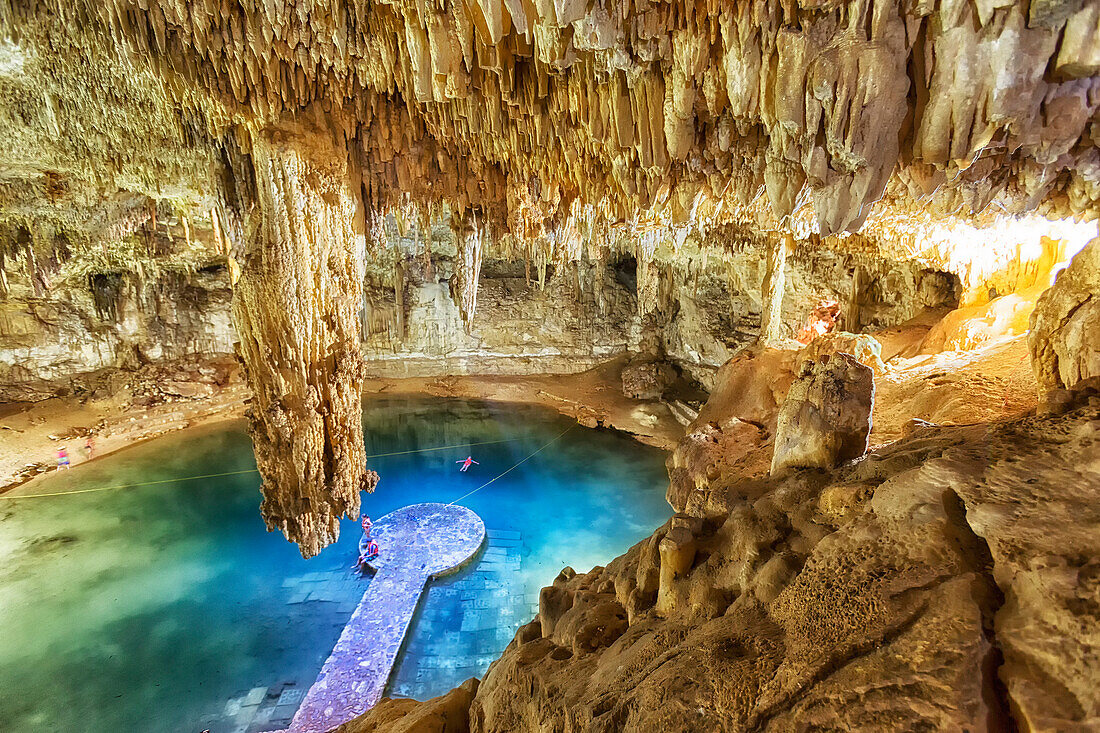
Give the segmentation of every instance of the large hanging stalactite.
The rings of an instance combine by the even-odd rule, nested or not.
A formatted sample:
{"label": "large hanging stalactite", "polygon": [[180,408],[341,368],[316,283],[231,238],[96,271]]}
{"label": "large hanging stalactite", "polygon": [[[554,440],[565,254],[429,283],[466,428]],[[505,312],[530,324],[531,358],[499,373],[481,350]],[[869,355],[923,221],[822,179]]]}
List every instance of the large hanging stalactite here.
{"label": "large hanging stalactite", "polygon": [[360,489],[373,490],[378,475],[366,470],[361,417],[361,367],[359,307],[362,299],[365,222],[358,174],[341,131],[297,124],[254,135],[251,160],[255,183],[255,200],[240,279],[235,285],[234,316],[243,360],[254,399],[250,415],[257,464],[264,480],[262,514],[269,529],[279,528],[309,558],[338,538],[340,516],[358,517]]}

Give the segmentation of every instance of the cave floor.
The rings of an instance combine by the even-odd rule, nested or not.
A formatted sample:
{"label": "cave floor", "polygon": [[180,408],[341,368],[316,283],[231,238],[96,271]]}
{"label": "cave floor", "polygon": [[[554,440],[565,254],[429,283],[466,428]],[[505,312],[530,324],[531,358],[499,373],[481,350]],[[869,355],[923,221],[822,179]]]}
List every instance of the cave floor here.
{"label": "cave floor", "polygon": [[[249,393],[245,385],[234,377],[227,386],[211,392],[149,405],[127,389],[90,395],[61,397],[17,406],[4,405],[5,413],[0,422],[0,494],[55,469],[57,448],[67,446],[73,466],[89,460],[82,449],[85,433],[95,434],[95,459],[148,439],[178,430],[243,418]],[[624,360],[617,359],[589,371],[569,375],[479,376],[368,379],[363,389],[366,401],[378,396],[424,394],[439,397],[457,397],[542,405],[591,427],[601,425],[625,432],[645,444],[670,451],[684,431],[662,402],[632,400],[622,395],[619,373]]]}

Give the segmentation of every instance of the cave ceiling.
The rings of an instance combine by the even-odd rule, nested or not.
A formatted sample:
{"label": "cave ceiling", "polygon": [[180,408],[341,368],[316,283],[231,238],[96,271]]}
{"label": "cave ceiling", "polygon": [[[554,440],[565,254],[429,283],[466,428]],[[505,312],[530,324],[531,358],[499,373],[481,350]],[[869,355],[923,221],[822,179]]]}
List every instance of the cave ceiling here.
{"label": "cave ceiling", "polygon": [[52,171],[79,185],[199,200],[219,194],[219,167],[232,165],[232,148],[250,153],[253,137],[272,125],[321,119],[354,161],[368,213],[445,206],[521,241],[558,236],[573,222],[643,226],[739,222],[806,235],[888,234],[897,214],[974,220],[1030,212],[1050,217],[1095,217],[1100,199],[1100,6],[1083,0],[943,0],[822,2],[581,2],[577,0],[508,0],[427,2],[66,0],[0,2],[0,93],[4,102],[0,181],[8,191]]}

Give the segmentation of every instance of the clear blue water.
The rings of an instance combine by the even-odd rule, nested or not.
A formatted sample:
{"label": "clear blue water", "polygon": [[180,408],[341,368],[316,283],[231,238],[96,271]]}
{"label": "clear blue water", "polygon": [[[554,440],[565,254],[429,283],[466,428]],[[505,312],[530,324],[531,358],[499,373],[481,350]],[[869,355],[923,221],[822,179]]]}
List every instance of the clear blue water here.
{"label": "clear blue water", "polygon": [[[247,732],[273,729],[289,718],[316,675],[369,581],[350,572],[360,532],[356,523],[345,522],[340,541],[307,562],[279,535],[266,532],[258,511],[259,479],[255,472],[186,482],[172,478],[255,468],[248,438],[238,426],[168,436],[21,487],[20,493],[54,492],[169,479],[166,483],[49,498],[0,501],[0,717],[1,731],[144,731]],[[518,463],[518,467],[461,502],[481,515],[491,535],[485,552],[461,573],[431,582],[391,682],[389,694],[426,699],[481,673],[511,639],[516,627],[531,618],[538,591],[567,564],[582,572],[621,553],[666,519],[664,454],[613,432],[587,430],[541,408],[461,400],[394,398],[368,401],[364,419],[368,455],[499,440],[511,442],[374,458],[369,462],[383,477],[375,494],[364,496],[364,510],[376,518],[407,503],[454,500]],[[470,453],[480,464],[461,475],[455,462]],[[521,463],[565,430],[562,437]]]}

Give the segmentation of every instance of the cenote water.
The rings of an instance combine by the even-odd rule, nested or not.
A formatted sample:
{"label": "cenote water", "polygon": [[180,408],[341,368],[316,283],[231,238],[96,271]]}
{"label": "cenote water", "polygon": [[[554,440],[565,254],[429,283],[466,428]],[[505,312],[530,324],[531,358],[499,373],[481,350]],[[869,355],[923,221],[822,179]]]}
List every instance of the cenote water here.
{"label": "cenote water", "polygon": [[[0,502],[0,716],[0,731],[250,732],[285,727],[370,581],[351,572],[361,532],[355,522],[344,522],[340,541],[308,562],[279,534],[266,532],[259,514],[259,478],[254,472],[182,482],[174,478],[254,469],[250,443],[240,426],[171,435],[24,486],[17,493],[61,492],[140,482],[163,482],[122,489]],[[625,551],[666,519],[664,454],[616,433],[585,429],[540,408],[458,400],[398,398],[368,401],[364,418],[368,455],[494,441],[508,442],[373,458],[368,463],[383,476],[376,493],[364,496],[364,510],[375,519],[407,503],[452,501],[518,463],[518,467],[461,502],[482,516],[490,536],[486,549],[462,572],[429,583],[386,694],[426,699],[483,672],[537,607],[537,594],[566,564],[582,572]],[[469,454],[480,463],[461,475],[455,462]],[[565,435],[520,464],[563,431]]]}

